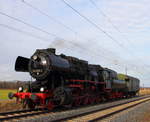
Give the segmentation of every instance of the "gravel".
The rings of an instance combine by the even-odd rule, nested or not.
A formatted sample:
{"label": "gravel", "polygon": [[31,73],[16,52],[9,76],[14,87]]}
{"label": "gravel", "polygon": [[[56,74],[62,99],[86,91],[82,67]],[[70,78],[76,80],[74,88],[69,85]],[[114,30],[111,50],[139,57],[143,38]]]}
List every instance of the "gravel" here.
{"label": "gravel", "polygon": [[99,122],[149,122],[149,120],[146,120],[144,117],[144,115],[149,111],[150,113],[150,101],[147,101],[147,102],[140,104],[136,106],[125,111],[118,113],[120,114],[114,115]]}

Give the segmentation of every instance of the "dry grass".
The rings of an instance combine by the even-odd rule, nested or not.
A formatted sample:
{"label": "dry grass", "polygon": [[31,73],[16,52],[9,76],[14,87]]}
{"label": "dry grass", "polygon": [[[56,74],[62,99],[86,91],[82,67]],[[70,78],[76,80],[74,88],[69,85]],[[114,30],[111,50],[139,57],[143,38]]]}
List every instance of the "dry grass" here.
{"label": "dry grass", "polygon": [[150,112],[149,114],[150,111],[146,112],[144,114],[141,122],[150,122]]}
{"label": "dry grass", "polygon": [[14,100],[0,100],[0,112],[12,111],[19,110],[22,108],[21,105],[22,104],[16,104],[16,101]]}
{"label": "dry grass", "polygon": [[142,95],[146,95],[150,94],[150,88],[140,88],[139,94]]}

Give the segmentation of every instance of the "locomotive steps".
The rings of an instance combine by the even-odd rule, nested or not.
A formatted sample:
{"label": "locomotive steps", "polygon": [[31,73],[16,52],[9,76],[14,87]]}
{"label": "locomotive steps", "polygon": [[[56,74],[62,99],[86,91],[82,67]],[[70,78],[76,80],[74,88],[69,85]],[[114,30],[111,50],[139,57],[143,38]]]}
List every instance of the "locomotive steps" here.
{"label": "locomotive steps", "polygon": [[150,100],[150,96],[139,96],[141,97],[136,97],[128,99],[119,100],[119,101],[105,103],[97,105],[95,105],[87,107],[81,107],[74,109],[61,111],[55,112],[49,111],[35,110],[29,111],[31,110],[22,111],[10,112],[4,113],[0,113],[0,121],[16,121],[16,120],[21,122],[24,121],[30,121],[32,120],[33,122],[36,121],[60,121],[73,120],[71,121],[81,120],[86,121],[99,120],[103,119],[119,112],[127,109],[132,107]]}

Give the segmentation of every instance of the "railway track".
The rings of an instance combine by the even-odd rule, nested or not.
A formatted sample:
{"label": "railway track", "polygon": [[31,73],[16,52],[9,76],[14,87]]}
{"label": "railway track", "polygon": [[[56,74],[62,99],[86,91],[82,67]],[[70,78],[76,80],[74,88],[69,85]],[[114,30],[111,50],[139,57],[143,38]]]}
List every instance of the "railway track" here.
{"label": "railway track", "polygon": [[34,109],[32,110],[24,110],[14,111],[8,112],[0,113],[0,122],[3,121],[9,121],[13,120],[14,121],[18,119],[27,117],[32,116],[43,114],[48,113],[50,112],[45,110],[39,109]]}
{"label": "railway track", "polygon": [[[98,111],[86,113],[82,115],[77,116],[75,117],[76,116],[69,118],[71,119],[65,119],[69,122],[75,121],[88,121],[93,122],[102,120],[113,115],[128,109],[136,106],[137,105],[138,105],[145,102],[150,101],[150,97],[144,99],[142,99],[127,103],[121,105],[117,105],[110,108]],[[65,120],[64,118],[63,120]]]}
{"label": "railway track", "polygon": [[40,109],[28,110],[14,111],[10,112],[0,113],[0,122],[3,121],[24,121],[22,120],[30,121],[32,118],[32,121],[40,121],[45,119],[48,121],[95,121],[103,119],[117,113],[132,107],[150,100],[150,96],[141,96],[143,97],[138,97],[129,99],[121,100],[113,102],[105,103],[97,105],[87,107],[83,107],[75,109],[74,108],[72,109],[60,111],[56,111],[54,112]]}
{"label": "railway track", "polygon": [[83,112],[80,113],[80,112],[70,116],[59,118],[51,121],[67,121],[72,122],[83,121],[87,122],[85,121],[91,121],[91,122],[95,121],[99,121],[106,118],[111,116],[112,115],[116,114],[120,112],[136,106],[137,105],[138,105],[145,102],[150,101],[150,96],[145,96],[147,97],[142,97],[138,99],[126,101],[127,102],[120,103],[113,105],[108,106],[103,108],[92,110],[87,111]]}

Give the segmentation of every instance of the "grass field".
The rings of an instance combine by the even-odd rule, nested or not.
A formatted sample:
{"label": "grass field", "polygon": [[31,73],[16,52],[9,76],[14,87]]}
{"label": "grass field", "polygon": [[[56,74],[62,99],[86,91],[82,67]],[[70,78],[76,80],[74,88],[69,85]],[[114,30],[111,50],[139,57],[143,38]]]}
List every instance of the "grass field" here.
{"label": "grass field", "polygon": [[8,93],[11,92],[15,93],[16,91],[16,89],[0,89],[0,100],[8,100],[9,98],[8,97]]}

